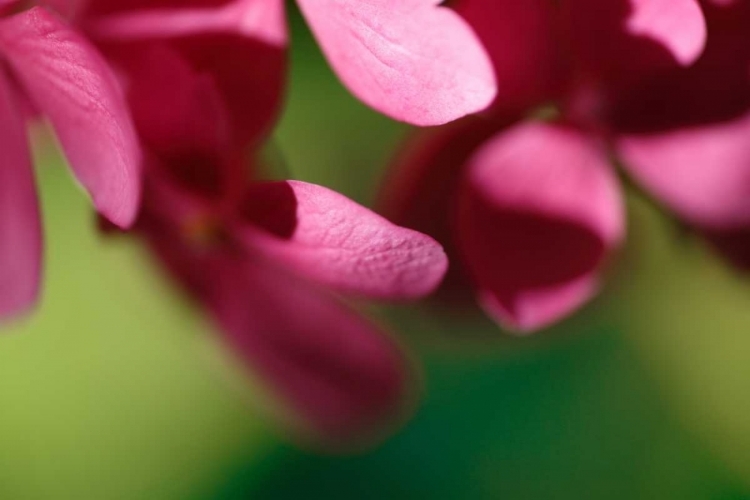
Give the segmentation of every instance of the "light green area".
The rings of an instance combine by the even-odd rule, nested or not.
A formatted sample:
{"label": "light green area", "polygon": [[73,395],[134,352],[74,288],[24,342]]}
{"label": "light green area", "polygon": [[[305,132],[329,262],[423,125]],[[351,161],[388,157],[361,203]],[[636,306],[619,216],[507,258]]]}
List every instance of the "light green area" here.
{"label": "light green area", "polygon": [[0,496],[3,500],[94,499],[183,499],[203,487],[219,474],[233,455],[263,450],[268,441],[247,401],[250,397],[231,382],[239,375],[223,368],[208,328],[168,285],[156,268],[148,265],[141,249],[124,238],[105,239],[96,234],[94,217],[89,204],[58,158],[47,155],[38,162],[47,238],[44,295],[41,305],[31,317],[4,329],[0,341]]}

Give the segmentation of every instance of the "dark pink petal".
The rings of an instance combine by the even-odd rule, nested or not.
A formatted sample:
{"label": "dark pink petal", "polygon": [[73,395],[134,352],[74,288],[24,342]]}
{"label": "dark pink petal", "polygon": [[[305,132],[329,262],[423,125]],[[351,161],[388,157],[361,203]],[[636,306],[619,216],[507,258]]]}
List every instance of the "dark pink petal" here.
{"label": "dark pink petal", "polygon": [[746,272],[750,271],[750,225],[726,230],[712,231],[704,231],[703,235],[726,260],[736,268],[742,271]]}
{"label": "dark pink petal", "polygon": [[450,261],[449,269],[440,290],[440,299],[473,301],[465,271],[455,248],[450,216],[454,207],[459,184],[466,162],[479,146],[507,124],[488,120],[483,117],[470,116],[440,127],[416,130],[405,142],[398,152],[383,183],[377,205],[378,211],[395,224],[424,233],[434,238],[443,246]]}
{"label": "dark pink petal", "polygon": [[552,99],[555,95],[561,82],[563,63],[557,19],[557,9],[550,0],[459,0],[455,5],[455,9],[476,31],[492,59],[498,86],[496,106],[501,109],[523,111],[531,107]]}
{"label": "dark pink petal", "polygon": [[725,229],[750,224],[750,113],[732,121],[676,129],[658,133],[622,136],[617,142],[617,148],[625,166],[638,182],[650,191],[680,216],[689,222],[707,229]]}
{"label": "dark pink petal", "polygon": [[687,68],[676,68],[649,80],[646,85],[639,85],[630,92],[620,96],[613,117],[618,130],[643,133],[679,127],[702,125],[709,122],[719,122],[735,119],[750,109],[750,44],[748,40],[748,29],[750,25],[750,2],[743,0],[720,5],[704,2],[703,7],[710,35],[704,52],[694,64]]}
{"label": "dark pink petal", "polygon": [[522,332],[535,330],[561,319],[590,299],[597,290],[603,260],[621,240],[624,231],[622,201],[613,169],[607,164],[605,152],[578,131],[548,124],[530,123],[503,132],[487,143],[471,160],[463,188],[456,221],[459,239],[458,244],[478,288],[480,301],[490,315],[504,326]]}
{"label": "dark pink petal", "polygon": [[5,72],[0,70],[0,138],[3,160],[0,164],[0,238],[0,318],[25,311],[37,300],[40,279],[41,257],[41,232],[36,193],[26,135],[24,119],[19,104],[17,93],[8,80]]}
{"label": "dark pink petal", "polygon": [[345,85],[360,99],[377,110],[396,119],[419,125],[436,125],[485,109],[492,101],[497,90],[491,63],[479,40],[465,21],[450,9],[437,6],[437,0],[297,0],[301,9],[330,63]]}
{"label": "dark pink petal", "polygon": [[259,40],[271,45],[280,46],[286,45],[287,39],[283,0],[219,0],[183,2],[168,0],[162,0],[155,2],[120,2],[112,6],[104,7],[102,1],[90,7],[87,29],[100,39],[121,41],[151,39],[156,38],[163,39],[209,33],[235,34]]}
{"label": "dark pink petal", "polygon": [[228,266],[213,277],[219,283],[210,308],[231,345],[242,359],[269,384],[271,389],[295,414],[297,422],[301,415],[303,426],[327,442],[344,443],[376,434],[400,415],[410,394],[410,367],[396,344],[375,326],[321,291],[266,264],[247,262],[245,268]]}
{"label": "dark pink petal", "polygon": [[87,7],[89,0],[40,0],[36,3],[54,11],[59,15],[66,19],[71,20],[75,19]]}
{"label": "dark pink petal", "polygon": [[194,1],[182,2],[163,0],[152,4],[134,1],[131,8],[94,9],[87,22],[88,31],[101,45],[109,57],[127,64],[141,55],[144,46],[149,47],[155,42],[169,45],[187,59],[195,71],[204,73],[214,79],[230,114],[235,142],[243,147],[269,131],[279,110],[284,89],[287,36],[283,2],[279,0]]}
{"label": "dark pink petal", "polygon": [[560,4],[562,25],[571,46],[575,64],[578,68],[579,79],[593,80],[594,84],[621,87],[630,85],[657,72],[676,67],[690,65],[698,59],[705,45],[707,36],[705,20],[697,0],[611,0],[604,2],[597,0],[562,0]]}
{"label": "dark pink petal", "polygon": [[97,209],[118,225],[126,226],[132,223],[138,206],[140,187],[140,171],[141,153],[125,102],[115,79],[106,63],[85,39],[42,8],[34,8],[0,22],[0,49],[35,104],[49,119],[77,177],[91,194]]}
{"label": "dark pink petal", "polygon": [[631,0],[631,12],[626,25],[627,32],[637,36],[644,36],[660,42],[675,58],[682,65],[687,66],[694,62],[700,55],[705,45],[707,36],[705,21],[697,0]]}
{"label": "dark pink petal", "polygon": [[231,138],[229,113],[213,78],[209,75],[195,71],[177,52],[163,45],[156,44],[152,47],[143,48],[139,57],[132,60],[127,70],[131,80],[128,91],[128,97],[136,127],[149,152],[156,156],[156,163],[165,168],[172,178],[184,188],[213,197],[222,194],[228,181],[228,173],[224,167],[231,147]]}
{"label": "dark pink petal", "polygon": [[384,299],[409,299],[424,296],[436,288],[444,275],[447,267],[447,260],[441,247],[431,238],[415,231],[399,227],[338,193],[322,187],[297,181],[254,184],[247,195],[243,211],[246,223],[242,226],[242,236],[248,247],[265,254],[313,280],[340,290]]}

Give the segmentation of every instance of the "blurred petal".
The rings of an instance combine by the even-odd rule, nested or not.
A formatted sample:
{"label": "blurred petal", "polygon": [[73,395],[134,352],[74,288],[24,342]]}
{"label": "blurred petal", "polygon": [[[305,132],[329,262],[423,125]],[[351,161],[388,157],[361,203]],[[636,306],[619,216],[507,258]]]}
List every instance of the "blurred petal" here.
{"label": "blurred petal", "polygon": [[0,137],[3,160],[0,166],[0,240],[0,318],[25,311],[37,300],[40,278],[42,237],[36,192],[27,141],[24,118],[18,104],[16,93],[7,78],[5,72],[0,70]]}
{"label": "blurred petal", "polygon": [[728,262],[737,268],[745,272],[750,271],[750,226],[745,226],[722,231],[708,231],[703,234]]}
{"label": "blurred petal", "polygon": [[213,0],[191,1],[160,0],[156,1],[103,2],[95,0],[89,10],[91,18],[87,27],[98,38],[109,40],[135,40],[155,38],[170,38],[203,33],[232,33],[261,41],[270,45],[283,46],[287,44],[287,36],[283,0]]}
{"label": "blurred petal", "polygon": [[140,56],[129,65],[128,73],[132,79],[128,94],[134,121],[142,140],[158,158],[158,162],[172,174],[172,180],[179,182],[185,188],[211,196],[217,196],[223,192],[228,177],[225,169],[227,153],[231,146],[230,122],[227,109],[213,78],[206,74],[196,72],[177,52],[162,45],[155,45],[151,48],[144,48]]}
{"label": "blurred petal", "polygon": [[605,256],[616,247],[623,235],[623,206],[614,172],[607,162],[605,153],[578,131],[548,124],[532,123],[516,127],[495,137],[482,148],[471,161],[461,196],[456,220],[460,249],[479,289],[480,300],[489,314],[506,327],[521,331],[535,330],[560,319],[585,303],[597,291],[600,268]]}
{"label": "blurred petal", "polygon": [[309,427],[327,441],[344,442],[378,432],[402,412],[409,392],[410,371],[406,361],[394,342],[376,327],[332,298],[281,271],[260,263],[247,263],[242,279],[238,279],[242,269],[226,267],[223,273],[214,277],[224,283],[217,288],[212,307],[215,316],[231,344],[252,369],[258,372],[289,407],[302,416]]}
{"label": "blurred petal", "polygon": [[679,63],[686,66],[692,64],[700,55],[705,45],[707,37],[705,20],[697,0],[631,0],[632,10],[627,22],[627,31],[632,34],[651,38],[659,42],[670,51]]}
{"label": "blurred petal", "polygon": [[477,33],[492,59],[497,81],[498,92],[495,103],[498,108],[522,111],[553,98],[560,83],[563,63],[560,51],[556,11],[556,7],[548,0],[460,0],[454,8],[468,22]]}
{"label": "blurred petal", "polygon": [[702,3],[707,23],[709,36],[705,50],[696,63],[686,68],[676,68],[634,88],[632,92],[620,96],[613,116],[619,130],[627,130],[635,132],[652,132],[662,129],[699,125],[735,119],[750,109],[750,44],[748,40],[748,29],[750,25],[750,2],[743,0],[717,6],[707,2]]}
{"label": "blurred petal", "polygon": [[609,0],[605,2],[598,0],[561,0],[562,25],[571,44],[576,58],[574,62],[585,77],[601,80],[610,85],[626,86],[660,71],[690,64],[697,60],[705,45],[707,36],[705,20],[696,0]]}
{"label": "blurred petal", "polygon": [[137,0],[131,8],[94,9],[88,27],[110,56],[118,60],[138,59],[144,44],[148,46],[154,42],[165,43],[180,51],[195,70],[211,76],[219,89],[229,111],[236,143],[244,147],[250,141],[255,141],[270,130],[273,121],[279,111],[285,79],[287,35],[283,1],[276,0],[196,1],[184,2],[162,0],[152,5]]}
{"label": "blurred petal", "polygon": [[617,142],[618,151],[627,169],[637,181],[688,222],[709,229],[729,228],[750,223],[750,113],[738,119],[732,121],[672,130],[660,133],[622,136]]}
{"label": "blurred petal", "polygon": [[245,220],[242,235],[247,246],[285,264],[310,279],[340,290],[385,299],[406,299],[424,296],[436,288],[444,275],[447,267],[447,261],[441,246],[431,238],[415,231],[399,227],[338,193],[322,187],[297,181],[255,183],[248,192],[243,209]]}
{"label": "blurred petal", "polygon": [[139,202],[141,153],[126,104],[118,86],[106,63],[88,42],[42,8],[34,8],[23,13],[0,21],[0,48],[34,103],[50,120],[75,174],[91,195],[98,210],[119,226],[132,224]]}
{"label": "blurred petal", "polygon": [[497,91],[491,63],[479,40],[468,25],[452,9],[436,6],[436,0],[360,0],[344,2],[337,0],[298,0],[299,5],[330,63],[345,85],[362,101],[392,118],[419,125],[441,124],[484,109],[492,102]]}
{"label": "blurred petal", "polygon": [[444,247],[450,262],[448,273],[441,287],[441,298],[460,299],[474,299],[466,292],[469,288],[465,270],[455,250],[453,232],[450,219],[463,169],[468,159],[482,143],[506,125],[475,116],[471,116],[444,126],[417,130],[404,143],[391,166],[381,189],[378,204],[378,211],[395,224],[424,233],[434,238]]}

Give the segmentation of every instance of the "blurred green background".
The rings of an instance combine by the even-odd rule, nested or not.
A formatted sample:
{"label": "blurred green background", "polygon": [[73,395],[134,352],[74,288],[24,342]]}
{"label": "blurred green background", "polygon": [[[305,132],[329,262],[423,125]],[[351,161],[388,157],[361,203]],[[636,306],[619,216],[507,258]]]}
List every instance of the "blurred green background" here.
{"label": "blurred green background", "polygon": [[[590,308],[552,330],[530,339],[505,338],[486,319],[446,320],[419,308],[383,310],[425,364],[426,389],[420,410],[407,426],[377,449],[354,456],[321,456],[285,441],[261,416],[252,386],[236,367],[227,365],[208,324],[172,287],[139,246],[125,238],[104,239],[97,234],[87,200],[74,185],[56,153],[42,143],[37,161],[47,237],[45,295],[35,315],[5,327],[0,339],[0,499],[283,499],[287,498],[560,499],[750,499],[750,284],[722,265],[697,239],[683,234],[637,197],[632,197],[629,242],[613,268],[606,292]],[[371,203],[384,167],[407,128],[379,116],[354,100],[333,76],[295,14],[289,101],[273,143],[294,177],[328,185],[364,203]]]}

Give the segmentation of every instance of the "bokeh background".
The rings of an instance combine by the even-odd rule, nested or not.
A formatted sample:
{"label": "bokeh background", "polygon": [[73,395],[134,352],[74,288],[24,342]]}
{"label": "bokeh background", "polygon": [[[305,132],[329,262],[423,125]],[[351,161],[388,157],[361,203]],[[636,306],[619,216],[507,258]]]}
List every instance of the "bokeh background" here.
{"label": "bokeh background", "polygon": [[[68,175],[57,152],[40,133],[36,147],[47,237],[45,295],[35,315],[4,326],[0,336],[0,500],[94,499],[412,499],[750,499],[750,280],[723,266],[697,239],[683,232],[635,194],[630,196],[629,242],[612,268],[605,293],[581,314],[531,339],[508,338],[482,317],[444,317],[425,307],[379,309],[424,364],[425,391],[416,415],[397,434],[373,450],[345,456],[319,453],[296,445],[267,421],[255,386],[227,357],[205,320],[166,279],[134,240],[100,237],[87,200]],[[371,205],[386,164],[409,128],[377,115],[354,100],[334,78],[295,12],[289,100],[270,149],[293,177],[327,185]]]}

